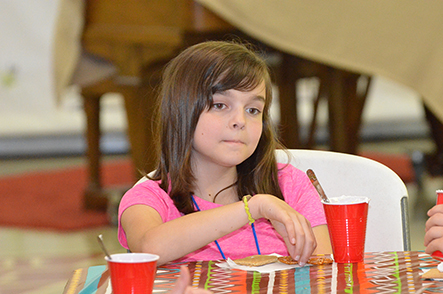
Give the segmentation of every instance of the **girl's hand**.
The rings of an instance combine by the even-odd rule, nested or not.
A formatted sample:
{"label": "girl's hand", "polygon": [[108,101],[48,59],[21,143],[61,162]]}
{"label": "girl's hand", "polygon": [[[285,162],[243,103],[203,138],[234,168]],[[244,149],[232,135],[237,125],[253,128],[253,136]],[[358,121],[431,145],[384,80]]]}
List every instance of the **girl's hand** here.
{"label": "girl's hand", "polygon": [[284,201],[279,199],[275,196],[263,194],[258,194],[251,198],[250,203],[252,217],[256,219],[261,218],[266,218],[270,220],[272,225],[285,241],[289,254],[302,265],[306,264],[315,249],[317,245],[316,240],[309,221],[302,215],[296,211]]}
{"label": "girl's hand", "polygon": [[436,205],[427,212],[429,218],[426,223],[425,229],[424,246],[426,246],[425,253],[432,254],[433,252],[438,250],[443,252],[443,205]]}

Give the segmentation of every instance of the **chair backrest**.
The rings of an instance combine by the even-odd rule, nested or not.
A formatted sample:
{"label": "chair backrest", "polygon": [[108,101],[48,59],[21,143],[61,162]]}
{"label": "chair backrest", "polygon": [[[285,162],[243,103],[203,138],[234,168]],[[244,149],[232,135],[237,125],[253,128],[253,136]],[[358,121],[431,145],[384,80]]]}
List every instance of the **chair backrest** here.
{"label": "chair backrest", "polygon": [[[405,251],[410,250],[410,243],[408,213],[408,193],[405,185],[396,173],[386,166],[376,161],[359,156],[329,151],[290,149],[289,163],[303,171],[309,169],[313,170],[328,197],[334,197],[344,195],[365,196],[370,198],[368,214],[367,230],[365,248],[365,252],[386,251]],[[288,163],[288,154],[281,150],[276,150],[277,162]]]}

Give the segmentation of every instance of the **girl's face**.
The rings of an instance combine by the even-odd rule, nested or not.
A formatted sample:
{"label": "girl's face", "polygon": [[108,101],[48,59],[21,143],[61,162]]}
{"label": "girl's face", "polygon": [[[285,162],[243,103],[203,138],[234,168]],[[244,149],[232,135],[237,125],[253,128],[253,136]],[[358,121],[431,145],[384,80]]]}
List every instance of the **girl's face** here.
{"label": "girl's face", "polygon": [[213,104],[209,110],[204,110],[200,116],[195,130],[193,144],[192,156],[193,164],[200,165],[216,165],[226,167],[233,167],[241,163],[253,154],[257,146],[262,133],[262,114],[265,106],[266,92],[264,81],[256,88],[248,92],[244,92],[232,89],[221,93],[217,93],[213,95]]}

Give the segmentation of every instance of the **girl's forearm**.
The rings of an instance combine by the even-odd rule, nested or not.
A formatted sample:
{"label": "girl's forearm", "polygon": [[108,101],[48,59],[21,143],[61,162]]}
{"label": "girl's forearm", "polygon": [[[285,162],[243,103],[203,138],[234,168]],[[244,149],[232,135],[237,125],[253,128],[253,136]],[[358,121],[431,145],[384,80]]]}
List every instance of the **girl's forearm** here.
{"label": "girl's forearm", "polygon": [[141,241],[141,251],[158,254],[160,257],[159,264],[161,264],[177,259],[202,247],[240,228],[248,223],[248,218],[244,208],[243,202],[237,202],[232,204],[226,205],[213,209],[192,213],[174,220],[164,223],[151,229],[145,233]]}

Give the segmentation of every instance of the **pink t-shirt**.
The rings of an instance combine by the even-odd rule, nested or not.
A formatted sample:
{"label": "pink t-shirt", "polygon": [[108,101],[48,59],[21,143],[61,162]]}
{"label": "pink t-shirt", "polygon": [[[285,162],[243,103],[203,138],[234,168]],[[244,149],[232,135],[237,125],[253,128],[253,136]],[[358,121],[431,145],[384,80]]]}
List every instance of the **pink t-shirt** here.
{"label": "pink t-shirt", "polygon": [[[290,165],[279,164],[279,184],[286,202],[305,217],[310,222],[312,227],[320,225],[326,224],[325,214],[317,192],[304,172]],[[128,248],[126,237],[125,233],[120,224],[120,219],[123,212],[129,207],[133,205],[140,204],[147,205],[155,209],[160,215],[164,223],[182,216],[167,193],[159,187],[158,183],[154,181],[148,180],[131,188],[123,197],[120,203],[119,210],[119,217],[118,238],[120,243],[123,247]],[[235,259],[257,254],[256,246],[250,224],[248,224],[241,228],[217,240],[226,258]],[[266,254],[277,253],[283,255],[288,255],[284,241],[274,229],[268,220],[264,219],[259,219],[254,223],[261,254]],[[214,241],[213,242],[183,257],[179,261],[215,260],[223,258]],[[194,197],[200,209],[205,210],[221,206],[221,205],[206,201],[198,197]]]}

